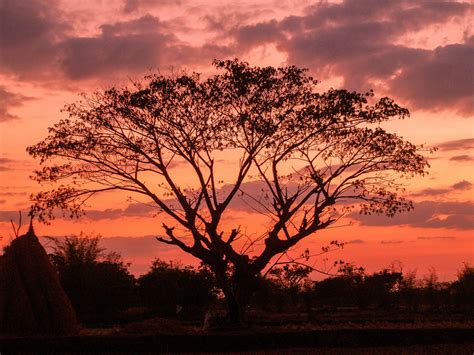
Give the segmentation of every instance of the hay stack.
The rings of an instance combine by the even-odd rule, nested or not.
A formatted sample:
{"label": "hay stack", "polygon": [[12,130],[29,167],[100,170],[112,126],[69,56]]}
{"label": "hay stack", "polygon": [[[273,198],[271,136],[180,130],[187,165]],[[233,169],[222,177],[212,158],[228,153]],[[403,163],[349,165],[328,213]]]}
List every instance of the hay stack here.
{"label": "hay stack", "polygon": [[77,333],[78,325],[75,313],[68,298],[61,286],[58,276],[45,251],[35,235],[31,223],[28,233],[13,240],[0,261],[0,334],[14,334],[18,335],[35,334],[51,334],[64,335]]}

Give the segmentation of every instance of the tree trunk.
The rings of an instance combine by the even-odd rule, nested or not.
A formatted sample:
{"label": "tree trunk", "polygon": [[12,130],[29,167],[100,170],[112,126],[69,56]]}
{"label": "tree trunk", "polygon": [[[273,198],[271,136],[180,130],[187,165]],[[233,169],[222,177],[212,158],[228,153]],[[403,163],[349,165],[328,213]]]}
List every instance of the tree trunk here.
{"label": "tree trunk", "polygon": [[[246,321],[245,317],[247,308],[251,302],[251,298],[257,289],[258,285],[258,280],[257,276],[251,273],[246,269],[241,269],[237,268],[233,274],[231,281],[232,285],[232,289],[235,299],[237,303],[239,318],[239,322],[242,323]],[[231,310],[229,307],[229,314],[231,317]],[[232,314],[234,311],[232,309]]]}
{"label": "tree trunk", "polygon": [[227,320],[230,325],[240,326],[246,322],[245,315],[248,306],[251,300],[253,294],[257,288],[258,278],[245,270],[235,270],[233,274],[230,278],[225,274],[220,273],[220,275],[216,273],[216,277],[219,286],[222,290],[224,294],[228,309]]}
{"label": "tree trunk", "polygon": [[239,326],[244,323],[244,313],[245,308],[239,303],[232,290],[225,290],[224,293],[228,309],[227,319],[229,324]]}

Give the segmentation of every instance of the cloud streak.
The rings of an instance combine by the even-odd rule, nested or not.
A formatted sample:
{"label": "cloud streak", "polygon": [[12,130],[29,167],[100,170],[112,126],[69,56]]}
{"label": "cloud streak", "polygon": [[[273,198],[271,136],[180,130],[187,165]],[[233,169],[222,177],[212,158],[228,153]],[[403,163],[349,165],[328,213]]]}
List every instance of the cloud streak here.
{"label": "cloud streak", "polygon": [[474,160],[474,157],[473,157],[469,155],[458,155],[456,156],[452,156],[449,160],[456,162],[462,163],[466,162],[470,162]]}
{"label": "cloud streak", "polygon": [[389,226],[404,225],[419,228],[442,228],[464,230],[474,229],[474,203],[469,201],[467,202],[452,202],[430,201],[423,201],[414,204],[415,210],[410,212],[401,214],[391,218],[383,216],[371,215],[362,215],[355,212],[350,214],[351,218],[357,221],[362,225],[369,226]]}
{"label": "cloud streak", "polygon": [[[19,119],[20,118],[9,110],[19,107],[23,106],[25,102],[33,99],[33,98],[17,93],[9,92],[5,87],[0,85],[0,123],[3,122]],[[0,159],[0,165],[6,162],[4,158]]]}
{"label": "cloud streak", "polygon": [[471,189],[473,184],[468,181],[464,180],[457,182],[449,187],[445,188],[427,188],[415,193],[412,193],[411,196],[416,197],[423,196],[427,197],[432,196],[438,196],[447,194],[452,192],[461,191],[466,191]]}
{"label": "cloud streak", "polygon": [[468,139],[463,139],[448,141],[437,144],[437,146],[440,150],[445,151],[465,150],[469,150],[474,148],[474,138],[466,138]]}
{"label": "cloud streak", "polygon": [[454,240],[457,238],[450,236],[421,236],[416,239],[420,240]]}

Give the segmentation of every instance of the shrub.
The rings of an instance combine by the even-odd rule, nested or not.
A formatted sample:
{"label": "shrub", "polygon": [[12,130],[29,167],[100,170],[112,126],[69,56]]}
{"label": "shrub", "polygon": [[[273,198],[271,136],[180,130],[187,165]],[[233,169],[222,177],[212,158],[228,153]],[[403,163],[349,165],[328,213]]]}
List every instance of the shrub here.
{"label": "shrub", "polygon": [[82,320],[98,320],[103,319],[113,313],[131,306],[134,301],[135,278],[128,272],[128,265],[124,263],[120,255],[114,252],[106,253],[104,249],[99,247],[100,237],[88,237],[81,234],[80,236],[73,235],[62,238],[49,238],[54,242],[53,251],[49,256],[56,267],[63,287],[74,307],[78,316]]}
{"label": "shrub", "polygon": [[396,272],[385,269],[383,271],[374,273],[371,275],[365,275],[363,281],[359,286],[357,290],[358,307],[364,308],[373,305],[386,308],[393,305],[395,300],[394,293],[395,289],[400,283],[403,277],[401,272]]}
{"label": "shrub", "polygon": [[150,271],[138,279],[138,292],[144,304],[148,307],[152,309],[158,314],[164,316],[170,316],[179,313],[190,314],[199,313],[203,313],[205,307],[216,299],[216,292],[214,286],[214,280],[212,274],[206,269],[202,267],[197,270],[191,266],[181,267],[179,264],[169,263],[156,259],[153,264]]}
{"label": "shrub", "polygon": [[456,305],[459,307],[468,307],[472,311],[474,307],[474,268],[468,264],[464,264],[464,268],[458,272],[458,280],[453,283],[452,286],[453,291]]}

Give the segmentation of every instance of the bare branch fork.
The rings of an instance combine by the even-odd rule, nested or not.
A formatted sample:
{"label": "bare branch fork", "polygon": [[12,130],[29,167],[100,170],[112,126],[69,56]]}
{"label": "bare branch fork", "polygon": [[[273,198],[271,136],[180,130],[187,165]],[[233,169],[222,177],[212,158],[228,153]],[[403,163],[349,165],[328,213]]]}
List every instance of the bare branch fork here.
{"label": "bare branch fork", "polygon": [[19,236],[19,232],[21,228],[22,224],[22,213],[23,212],[19,211],[19,220],[18,225],[19,226],[15,227],[15,224],[11,218],[10,221],[13,231],[15,237],[17,238]]}

